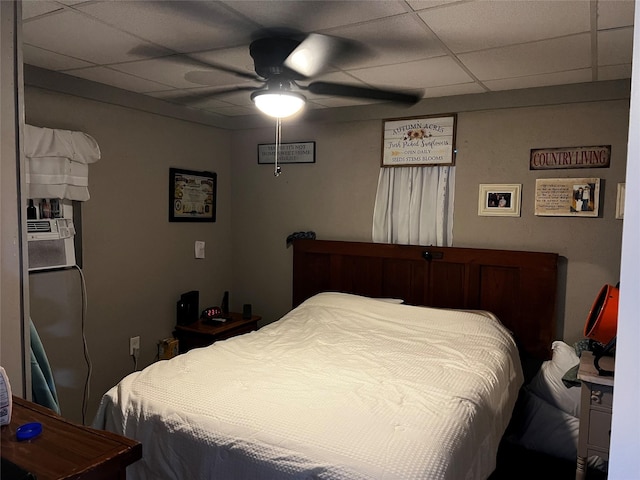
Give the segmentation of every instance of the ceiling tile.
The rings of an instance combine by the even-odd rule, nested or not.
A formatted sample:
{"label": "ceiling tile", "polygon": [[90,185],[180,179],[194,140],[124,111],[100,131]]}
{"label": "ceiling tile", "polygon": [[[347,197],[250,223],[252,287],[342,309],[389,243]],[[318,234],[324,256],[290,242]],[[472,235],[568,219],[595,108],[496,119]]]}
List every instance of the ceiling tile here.
{"label": "ceiling tile", "polygon": [[438,40],[419,20],[412,16],[405,15],[331,30],[331,34],[340,37],[357,41],[370,50],[370,55],[359,59],[355,59],[346,64],[336,63],[341,68],[361,68],[375,66],[395,64],[439,56],[446,54]]}
{"label": "ceiling tile", "polygon": [[472,82],[473,80],[451,57],[439,57],[407,63],[399,65],[394,65],[356,70],[349,72],[355,77],[372,86],[383,86],[399,88],[420,88]]}
{"label": "ceiling tile", "polygon": [[139,93],[150,92],[161,90],[166,90],[168,86],[155,82],[140,78],[113,70],[106,67],[94,67],[90,68],[67,71],[66,74],[106,84],[119,88]]}
{"label": "ceiling tile", "polygon": [[541,87],[562,84],[567,84],[588,82],[592,80],[592,73],[591,69],[580,69],[576,70],[563,72],[503,79],[487,81],[483,83],[493,91],[504,90]]}
{"label": "ceiling tile", "polygon": [[225,2],[230,8],[253,20],[264,27],[285,27],[305,33],[309,33],[350,24],[365,22],[392,15],[400,14],[405,12],[400,2],[390,1],[351,0],[345,1],[317,1],[311,0],[294,2],[290,1],[279,2],[259,1],[241,1],[233,0]]}
{"label": "ceiling tile", "polygon": [[461,0],[407,0],[407,4],[414,10],[417,11],[435,7],[453,3],[457,3]]}
{"label": "ceiling tile", "polygon": [[627,27],[613,30],[599,31],[597,35],[598,43],[598,65],[604,65],[627,64],[632,62],[633,52],[632,53],[633,39],[633,27]]}
{"label": "ceiling tile", "polygon": [[590,31],[590,18],[589,1],[541,1],[488,1],[461,3],[423,12],[420,16],[447,46],[455,53],[475,51],[490,48],[512,45]]}
{"label": "ceiling tile", "polygon": [[243,43],[248,40],[247,31],[257,27],[245,19],[230,14],[226,8],[217,2],[193,1],[174,2],[170,1],[117,1],[81,4],[76,7],[100,20],[127,31],[133,32],[142,38],[179,52],[201,51]]}
{"label": "ceiling tile", "polygon": [[25,42],[35,46],[45,47],[49,50],[65,55],[97,64],[103,64],[114,63],[138,59],[128,52],[142,43],[139,39],[115,29],[74,11],[64,10],[27,22],[23,26],[23,35]]}
{"label": "ceiling tile", "polygon": [[598,3],[598,18],[597,25],[598,29],[606,29],[629,26],[632,26],[634,22],[634,10],[635,2],[632,0],[609,0],[605,1],[601,0]]}
{"label": "ceiling tile", "polygon": [[22,5],[22,17],[23,21],[25,20],[58,10],[65,8],[56,2],[50,1],[23,1],[21,5]]}
{"label": "ceiling tile", "polygon": [[26,44],[23,44],[23,57],[24,63],[55,71],[93,66],[91,63],[80,60]]}
{"label": "ceiling tile", "polygon": [[591,67],[590,40],[590,34],[580,34],[574,36],[482,51],[458,55],[460,59],[475,76],[482,81],[550,73]]}

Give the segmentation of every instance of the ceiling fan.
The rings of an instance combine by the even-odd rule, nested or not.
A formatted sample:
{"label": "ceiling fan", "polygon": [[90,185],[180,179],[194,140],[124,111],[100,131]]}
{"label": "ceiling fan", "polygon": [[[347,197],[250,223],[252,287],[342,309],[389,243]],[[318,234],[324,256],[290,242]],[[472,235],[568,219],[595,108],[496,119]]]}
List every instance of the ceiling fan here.
{"label": "ceiling fan", "polygon": [[[255,74],[230,67],[209,62],[197,61],[210,68],[227,72],[243,78],[259,82],[258,86],[235,86],[231,88],[175,98],[183,101],[198,100],[227,93],[241,91],[252,91],[251,98],[259,110],[270,116],[278,118],[288,117],[298,112],[306,104],[306,99],[302,92],[308,91],[312,94],[372,99],[411,105],[417,103],[422,97],[422,92],[366,87],[337,83],[310,80],[327,69],[333,63],[339,60],[348,60],[350,56],[362,53],[362,49],[354,42],[330,36],[312,33],[301,38],[289,31],[275,31],[271,30],[257,35],[250,45],[249,50],[254,62]],[[207,71],[193,71],[185,75],[186,80],[207,85]]]}

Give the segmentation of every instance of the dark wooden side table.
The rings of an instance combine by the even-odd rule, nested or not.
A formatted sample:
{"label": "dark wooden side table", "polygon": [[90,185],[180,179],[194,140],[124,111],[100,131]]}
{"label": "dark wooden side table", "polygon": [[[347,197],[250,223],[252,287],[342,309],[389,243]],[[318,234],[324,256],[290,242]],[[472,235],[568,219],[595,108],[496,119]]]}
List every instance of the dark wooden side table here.
{"label": "dark wooden side table", "polygon": [[[47,408],[14,396],[11,423],[1,428],[1,454],[3,461],[7,461],[34,475],[39,480],[91,480],[126,479],[126,467],[142,457],[142,445],[138,442],[116,434],[79,425],[68,421]],[[30,422],[40,422],[43,427],[42,434],[28,441],[16,441],[16,431],[19,426]]]}
{"label": "dark wooden side table", "polygon": [[230,312],[230,319],[223,322],[205,322],[200,319],[192,324],[186,325],[177,325],[173,334],[179,341],[179,349],[180,353],[184,353],[194,348],[207,346],[215,342],[253,331],[257,329],[257,324],[261,317],[253,314],[250,319],[242,319],[242,313]]}

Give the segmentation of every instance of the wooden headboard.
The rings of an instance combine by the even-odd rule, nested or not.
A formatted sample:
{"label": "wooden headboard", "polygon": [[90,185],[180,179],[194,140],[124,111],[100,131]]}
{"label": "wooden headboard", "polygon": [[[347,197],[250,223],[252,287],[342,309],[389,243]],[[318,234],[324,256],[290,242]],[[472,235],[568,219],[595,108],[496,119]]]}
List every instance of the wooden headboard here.
{"label": "wooden headboard", "polygon": [[427,247],[355,242],[331,241],[299,239],[294,241],[293,274],[293,306],[322,291],[334,291],[376,297],[402,298],[407,304],[447,308],[488,310],[496,314],[503,324],[513,332],[520,349],[527,356],[542,360],[549,358],[551,343],[555,339],[557,276],[558,255],[550,253],[445,247]]}

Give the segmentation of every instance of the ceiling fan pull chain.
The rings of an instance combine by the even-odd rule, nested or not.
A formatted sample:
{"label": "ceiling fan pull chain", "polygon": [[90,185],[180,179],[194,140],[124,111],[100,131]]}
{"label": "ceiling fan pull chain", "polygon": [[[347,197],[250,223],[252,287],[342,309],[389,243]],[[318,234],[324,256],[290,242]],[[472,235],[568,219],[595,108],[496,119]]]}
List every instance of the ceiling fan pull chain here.
{"label": "ceiling fan pull chain", "polygon": [[281,173],[281,168],[278,164],[278,157],[281,141],[281,118],[277,116],[276,121],[275,146],[275,165],[274,176],[278,177]]}

